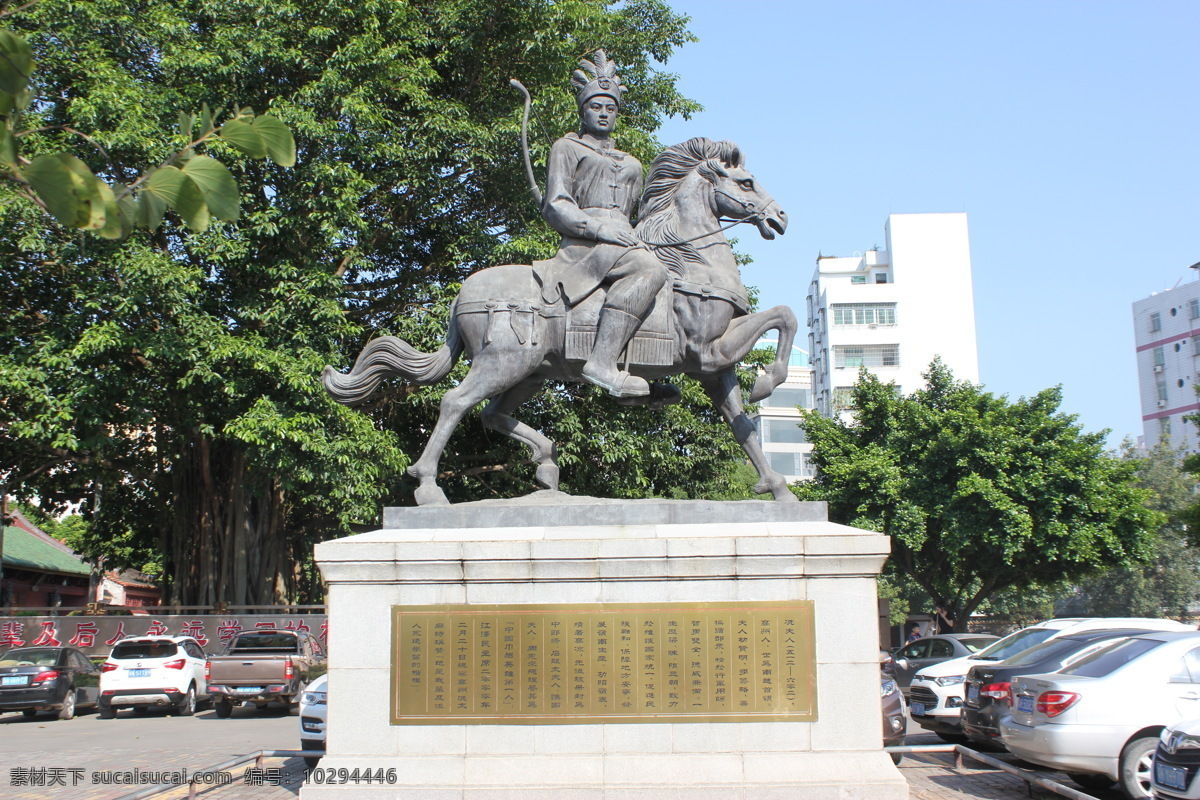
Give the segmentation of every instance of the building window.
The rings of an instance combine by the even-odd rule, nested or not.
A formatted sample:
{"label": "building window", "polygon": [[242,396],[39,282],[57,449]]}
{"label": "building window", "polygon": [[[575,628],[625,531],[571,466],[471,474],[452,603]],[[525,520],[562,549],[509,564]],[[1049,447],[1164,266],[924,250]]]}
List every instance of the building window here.
{"label": "building window", "polygon": [[1165,360],[1164,351],[1162,347],[1156,347],[1153,349],[1154,365],[1160,367],[1164,366]]}
{"label": "building window", "polygon": [[866,279],[866,275],[851,275],[851,284],[860,285],[865,285],[867,281]]}
{"label": "building window", "polygon": [[838,326],[869,325],[896,325],[896,307],[894,303],[880,304],[856,303],[854,304],[833,304],[831,308],[833,315],[833,325]]}
{"label": "building window", "polygon": [[875,278],[875,284],[886,284],[889,282],[887,273],[880,272],[882,273],[876,273]]}
{"label": "building window", "polygon": [[1165,377],[1161,373],[1156,376],[1156,383],[1157,397],[1158,401],[1164,403],[1168,400],[1167,391],[1167,386]]}
{"label": "building window", "polygon": [[843,368],[848,367],[855,368],[864,366],[870,368],[899,366],[898,344],[883,345],[834,346],[834,366]]}
{"label": "building window", "polygon": [[1159,312],[1155,312],[1150,315],[1150,328],[1151,332],[1160,332],[1162,328],[1161,316]]}
{"label": "building window", "polygon": [[1162,417],[1159,419],[1160,431],[1160,435],[1166,436],[1170,436],[1171,432],[1171,426],[1170,417]]}
{"label": "building window", "polygon": [[759,419],[762,444],[802,444],[807,442],[803,428],[795,420]]}
{"label": "building window", "polygon": [[799,407],[806,409],[811,408],[809,392],[808,388],[784,387],[779,387],[762,403],[764,407],[771,408],[790,409]]}
{"label": "building window", "polygon": [[1192,299],[1189,304],[1190,319],[1194,320],[1200,317],[1200,299]]}
{"label": "building window", "polygon": [[853,407],[853,387],[835,387],[833,391],[831,412],[836,413],[852,409]]}

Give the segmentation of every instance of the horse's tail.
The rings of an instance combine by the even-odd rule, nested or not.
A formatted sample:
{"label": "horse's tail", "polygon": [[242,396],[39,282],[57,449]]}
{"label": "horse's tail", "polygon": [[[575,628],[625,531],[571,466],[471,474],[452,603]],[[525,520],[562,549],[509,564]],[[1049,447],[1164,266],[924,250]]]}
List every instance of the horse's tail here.
{"label": "horse's tail", "polygon": [[435,383],[446,377],[464,350],[455,316],[452,311],[446,342],[436,353],[425,353],[417,350],[399,337],[383,336],[370,341],[362,350],[350,372],[344,375],[327,365],[321,375],[322,384],[337,402],[347,405],[356,405],[363,402],[385,378],[399,376],[408,382],[423,385]]}

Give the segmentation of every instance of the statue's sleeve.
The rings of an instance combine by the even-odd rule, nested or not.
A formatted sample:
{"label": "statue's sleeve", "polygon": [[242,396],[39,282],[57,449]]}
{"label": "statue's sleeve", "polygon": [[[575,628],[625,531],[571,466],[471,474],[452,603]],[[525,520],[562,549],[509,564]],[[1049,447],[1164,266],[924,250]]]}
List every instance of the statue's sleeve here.
{"label": "statue's sleeve", "polygon": [[552,147],[549,159],[546,194],[542,212],[545,220],[556,230],[565,236],[583,239],[596,240],[596,222],[582,211],[574,194],[574,174],[579,162],[578,148],[561,138]]}

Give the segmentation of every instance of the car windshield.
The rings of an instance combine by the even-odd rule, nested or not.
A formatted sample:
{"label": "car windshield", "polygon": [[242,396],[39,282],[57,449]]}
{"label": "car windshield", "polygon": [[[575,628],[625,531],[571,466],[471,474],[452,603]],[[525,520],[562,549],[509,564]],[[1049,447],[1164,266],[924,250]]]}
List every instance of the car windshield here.
{"label": "car windshield", "polygon": [[1027,666],[1067,654],[1075,649],[1085,646],[1085,644],[1075,640],[1054,639],[1041,643],[1020,652],[1009,658],[1004,660],[1004,666],[1015,667]]}
{"label": "car windshield", "polygon": [[110,657],[116,660],[162,658],[171,656],[176,654],[178,649],[176,644],[171,641],[144,641],[140,642],[122,642],[115,645]]}
{"label": "car windshield", "polygon": [[978,652],[997,640],[990,637],[985,638],[966,638],[958,639],[959,643],[972,653]]}
{"label": "car windshield", "polygon": [[1103,648],[1059,672],[1064,675],[1074,675],[1088,677],[1103,677],[1122,667],[1147,652],[1161,646],[1164,642],[1152,639],[1123,639]]}
{"label": "car windshield", "polygon": [[1056,631],[1045,628],[1027,628],[1009,635],[995,642],[990,646],[969,657],[975,660],[997,661],[1006,659],[1044,641],[1053,635]]}
{"label": "car windshield", "polygon": [[0,657],[0,666],[57,666],[61,651],[57,649],[41,649],[26,648],[10,650]]}

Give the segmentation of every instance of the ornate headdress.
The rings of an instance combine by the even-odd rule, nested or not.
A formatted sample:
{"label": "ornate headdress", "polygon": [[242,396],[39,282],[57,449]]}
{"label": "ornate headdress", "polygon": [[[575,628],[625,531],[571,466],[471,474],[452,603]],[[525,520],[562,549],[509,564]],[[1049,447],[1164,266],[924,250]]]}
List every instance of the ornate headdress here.
{"label": "ornate headdress", "polygon": [[[594,52],[594,62],[583,58],[579,64],[583,69],[578,69],[572,73],[571,80],[576,92],[578,105],[581,109],[591,98],[600,95],[612,96],[620,107],[622,95],[627,90],[616,71],[616,64],[609,60],[604,50],[599,49]],[[592,75],[591,79],[583,70],[587,70]]]}

